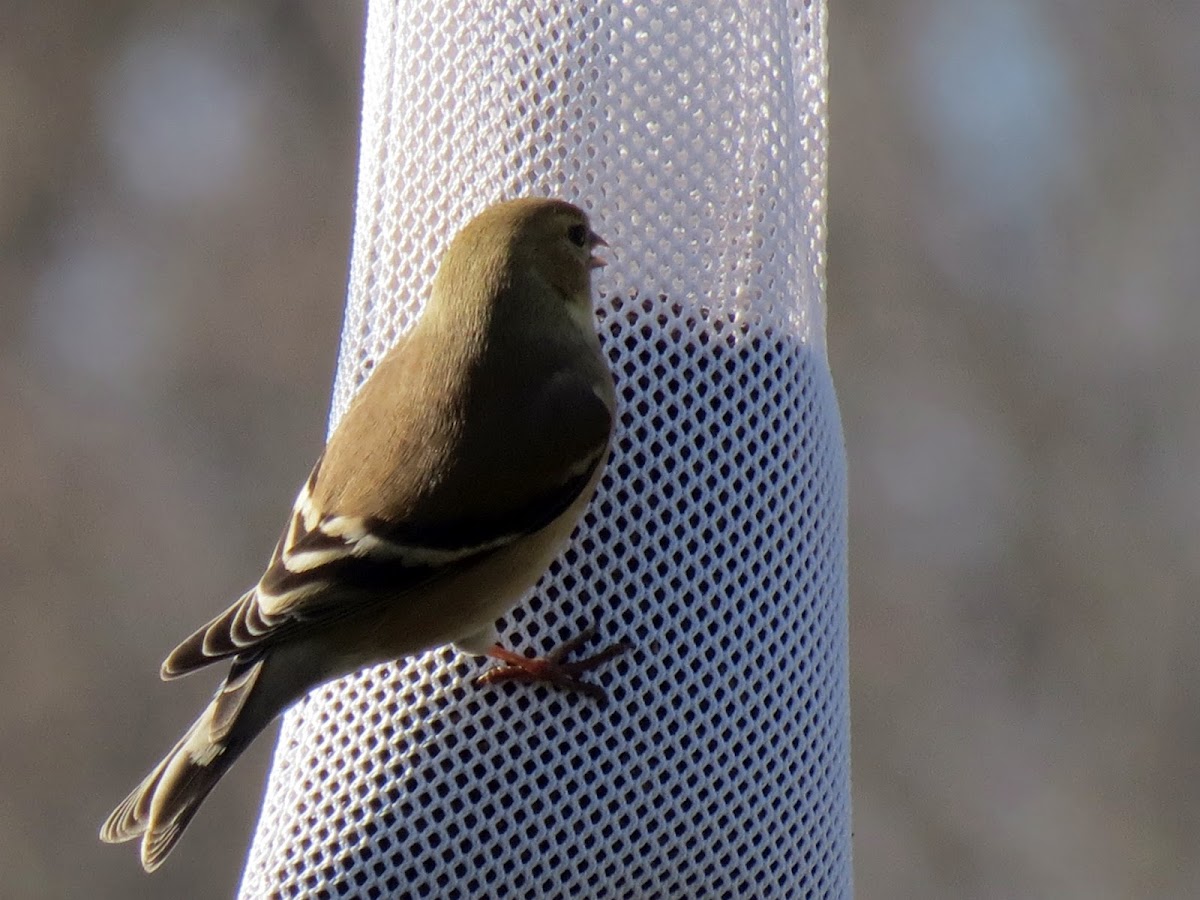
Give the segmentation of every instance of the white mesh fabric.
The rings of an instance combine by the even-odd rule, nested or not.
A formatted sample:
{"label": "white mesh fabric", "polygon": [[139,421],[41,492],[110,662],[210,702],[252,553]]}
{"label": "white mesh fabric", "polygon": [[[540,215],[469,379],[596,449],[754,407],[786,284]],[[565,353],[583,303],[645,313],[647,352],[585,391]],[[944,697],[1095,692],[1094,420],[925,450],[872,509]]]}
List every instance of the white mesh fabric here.
{"label": "white mesh fabric", "polygon": [[825,142],[824,6],[819,2],[697,0],[679,5],[636,0],[566,5],[536,0],[433,4],[374,0],[369,5],[360,179],[348,308],[334,406],[335,419],[378,357],[417,316],[447,239],[473,214],[494,200],[528,194],[561,196],[583,205],[614,249],[597,279],[598,319],[622,404],[616,446],[603,483],[570,549],[500,628],[507,645],[544,654],[594,620],[601,629],[593,649],[624,636],[637,648],[592,676],[610,691],[608,706],[541,686],[474,687],[480,663],[445,649],[356,675],[316,691],[287,715],[242,886],[242,897],[637,898],[850,896],[844,460],[839,419],[825,355],[823,301]]}

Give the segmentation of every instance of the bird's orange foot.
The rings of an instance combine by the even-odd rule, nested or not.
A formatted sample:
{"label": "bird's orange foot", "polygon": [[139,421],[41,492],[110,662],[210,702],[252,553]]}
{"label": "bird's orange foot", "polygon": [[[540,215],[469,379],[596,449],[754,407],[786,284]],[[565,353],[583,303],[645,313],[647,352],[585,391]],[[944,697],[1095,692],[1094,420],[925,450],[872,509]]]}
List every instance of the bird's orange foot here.
{"label": "bird's orange foot", "polygon": [[596,627],[591,625],[576,637],[564,643],[542,658],[529,658],[496,644],[486,654],[504,664],[491,669],[476,678],[476,685],[485,686],[505,681],[548,682],[564,689],[579,691],[602,703],[608,701],[604,688],[578,678],[581,674],[596,668],[630,650],[632,646],[623,640],[593,655],[573,662],[564,662],[565,657],[576,651],[595,635]]}

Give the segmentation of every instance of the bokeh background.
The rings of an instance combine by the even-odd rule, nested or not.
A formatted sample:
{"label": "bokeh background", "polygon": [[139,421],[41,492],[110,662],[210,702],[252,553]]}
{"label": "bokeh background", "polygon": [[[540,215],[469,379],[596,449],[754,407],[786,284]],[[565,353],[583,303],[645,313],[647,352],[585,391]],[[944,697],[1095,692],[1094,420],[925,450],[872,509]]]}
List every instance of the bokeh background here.
{"label": "bokeh background", "polygon": [[[1200,5],[1092,0],[832,0],[829,346],[843,411],[850,466],[856,892],[860,898],[1192,898],[1200,893],[1200,477]],[[164,869],[147,879],[130,849],[101,846],[98,823],[186,725],[214,686],[211,677],[160,685],[155,672],[166,650],[255,579],[324,433],[345,286],[354,191],[364,10],[361,3],[8,0],[0,9],[0,508],[0,876],[4,897],[219,897],[233,894],[251,832],[273,739],[266,737],[223,782]]]}

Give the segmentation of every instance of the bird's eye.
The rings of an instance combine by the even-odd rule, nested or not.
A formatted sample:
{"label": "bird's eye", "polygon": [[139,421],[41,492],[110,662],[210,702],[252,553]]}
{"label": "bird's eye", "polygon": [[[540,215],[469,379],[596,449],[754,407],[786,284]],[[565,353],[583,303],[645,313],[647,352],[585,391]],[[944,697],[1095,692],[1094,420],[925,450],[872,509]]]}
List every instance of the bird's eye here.
{"label": "bird's eye", "polygon": [[576,224],[569,228],[567,234],[569,240],[578,247],[583,248],[587,237],[587,228],[582,224]]}

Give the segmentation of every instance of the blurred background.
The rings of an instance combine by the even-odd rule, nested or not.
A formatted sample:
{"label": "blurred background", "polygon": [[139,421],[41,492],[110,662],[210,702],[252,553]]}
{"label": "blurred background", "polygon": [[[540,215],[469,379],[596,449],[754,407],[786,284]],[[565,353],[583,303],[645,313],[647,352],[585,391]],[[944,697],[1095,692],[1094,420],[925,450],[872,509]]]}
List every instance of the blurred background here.
{"label": "blurred background", "polygon": [[[832,0],[829,348],[842,406],[850,465],[856,888],[860,898],[1188,898],[1200,896],[1200,569],[1200,150],[1200,6],[1091,0]],[[254,581],[324,434],[346,281],[355,184],[363,20],[362,3],[112,0],[104,3],[7,1],[0,10],[0,461],[0,609],[0,864],[6,897],[230,897],[253,827],[273,738],[265,737],[226,778],[165,868],[147,879],[129,847],[103,847],[94,837],[101,819],[171,743],[215,686],[212,677],[160,685],[156,667],[175,642]]]}

